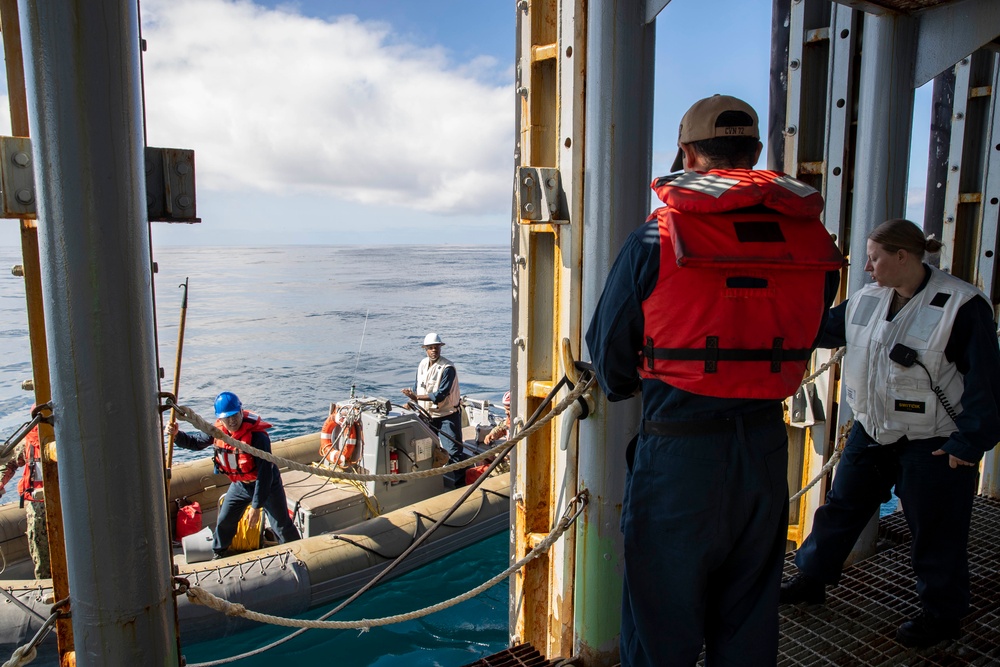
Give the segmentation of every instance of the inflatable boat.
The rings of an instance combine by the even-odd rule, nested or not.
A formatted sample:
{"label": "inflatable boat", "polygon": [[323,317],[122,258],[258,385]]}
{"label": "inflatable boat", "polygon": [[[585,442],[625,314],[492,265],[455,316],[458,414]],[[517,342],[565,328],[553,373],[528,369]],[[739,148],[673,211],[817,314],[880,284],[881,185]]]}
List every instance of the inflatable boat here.
{"label": "inflatable boat", "polygon": [[[290,513],[303,539],[283,544],[266,544],[263,548],[212,560],[211,537],[220,502],[230,482],[226,476],[214,472],[211,458],[174,465],[170,485],[172,506],[198,505],[205,528],[175,543],[174,573],[224,599],[264,613],[289,617],[344,597],[360,589],[405,550],[460,499],[466,489],[453,487],[445,475],[390,481],[341,480],[282,467],[281,473]],[[393,405],[385,399],[351,399],[331,407],[331,414],[351,414],[357,443],[352,452],[320,445],[345,439],[349,424],[342,423],[332,439],[317,433],[274,442],[271,451],[278,457],[303,464],[378,475],[429,470],[443,465],[439,437],[417,411]],[[25,512],[14,503],[0,506],[0,652],[9,653],[32,638],[49,616],[53,602],[51,580],[31,580],[33,568],[27,549]],[[434,534],[391,572],[394,577],[509,528],[509,473],[488,477]],[[253,623],[192,604],[183,596],[177,599],[182,644],[191,644],[248,629]],[[482,437],[498,419],[487,402],[463,398],[463,433],[468,454],[483,452]],[[56,658],[54,635],[50,635],[38,647],[40,660]]]}

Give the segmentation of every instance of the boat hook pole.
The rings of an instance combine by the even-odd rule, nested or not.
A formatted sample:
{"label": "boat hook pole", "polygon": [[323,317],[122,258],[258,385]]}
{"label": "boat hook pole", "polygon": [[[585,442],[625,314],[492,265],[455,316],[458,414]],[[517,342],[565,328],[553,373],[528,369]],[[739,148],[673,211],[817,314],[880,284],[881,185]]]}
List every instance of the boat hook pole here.
{"label": "boat hook pole", "polygon": [[[178,338],[173,381],[173,394],[175,401],[178,394],[181,369],[182,355],[188,297],[188,286],[189,278],[186,277],[184,283],[177,287],[184,289],[182,300],[178,333]],[[168,504],[170,500],[170,484],[174,443],[175,438],[172,427],[177,422],[175,409],[171,407],[168,425],[168,435],[165,477],[166,496]]]}

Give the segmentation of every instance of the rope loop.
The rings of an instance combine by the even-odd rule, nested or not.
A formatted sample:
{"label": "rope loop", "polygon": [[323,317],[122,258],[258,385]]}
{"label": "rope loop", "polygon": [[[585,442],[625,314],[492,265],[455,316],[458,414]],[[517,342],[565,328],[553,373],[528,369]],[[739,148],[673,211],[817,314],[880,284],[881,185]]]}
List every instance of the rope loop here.
{"label": "rope loop", "polygon": [[344,480],[393,482],[432,477],[467,468],[493,457],[503,450],[535,433],[564,411],[590,388],[594,382],[594,378],[591,374],[585,382],[578,383],[549,413],[510,439],[490,449],[461,461],[436,468],[397,474],[377,474],[345,472],[303,464],[263,451],[237,440],[226,434],[188,407],[177,404],[171,395],[161,392],[165,408],[173,408],[178,419],[188,422],[197,429],[247,454],[282,467],[318,476]]}
{"label": "rope loop", "polygon": [[[227,601],[196,585],[185,591],[190,602],[202,605],[230,616],[235,616],[258,622],[279,626],[315,629],[358,629],[364,632],[368,629],[420,618],[453,606],[472,598],[506,579],[530,562],[548,551],[558,538],[562,536],[575,522],[589,502],[589,491],[583,490],[569,501],[565,510],[553,529],[523,558],[486,582],[475,588],[451,599],[419,610],[387,617],[349,621],[319,621],[281,617],[247,610],[244,605]],[[225,664],[225,660],[206,664]]]}

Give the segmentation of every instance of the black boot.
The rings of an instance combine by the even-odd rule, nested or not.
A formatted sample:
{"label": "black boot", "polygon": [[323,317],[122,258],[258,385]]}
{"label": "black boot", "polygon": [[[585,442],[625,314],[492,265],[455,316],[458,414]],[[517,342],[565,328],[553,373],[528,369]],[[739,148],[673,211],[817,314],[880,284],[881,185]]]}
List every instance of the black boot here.
{"label": "black boot", "polygon": [[896,639],[902,645],[913,648],[918,647],[928,647],[939,643],[943,641],[957,639],[961,636],[960,620],[934,617],[922,611],[915,617],[902,623],[897,630]]}
{"label": "black boot", "polygon": [[782,582],[779,599],[780,604],[796,604],[800,603],[815,604],[823,604],[825,600],[825,585],[820,582],[801,573]]}

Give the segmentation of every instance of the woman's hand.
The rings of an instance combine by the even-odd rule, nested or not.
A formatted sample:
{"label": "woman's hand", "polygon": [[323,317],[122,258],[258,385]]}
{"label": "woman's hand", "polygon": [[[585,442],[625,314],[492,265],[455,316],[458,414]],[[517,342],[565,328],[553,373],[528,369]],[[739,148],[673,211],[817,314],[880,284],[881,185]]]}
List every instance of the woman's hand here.
{"label": "woman's hand", "polygon": [[[949,459],[949,465],[953,470],[961,466],[976,466],[977,463],[966,461],[948,453]],[[937,456],[948,454],[942,449],[938,449],[931,453]]]}

